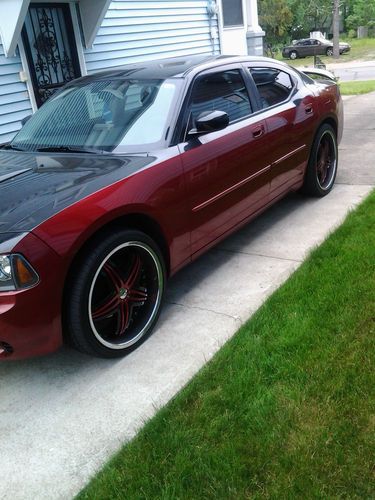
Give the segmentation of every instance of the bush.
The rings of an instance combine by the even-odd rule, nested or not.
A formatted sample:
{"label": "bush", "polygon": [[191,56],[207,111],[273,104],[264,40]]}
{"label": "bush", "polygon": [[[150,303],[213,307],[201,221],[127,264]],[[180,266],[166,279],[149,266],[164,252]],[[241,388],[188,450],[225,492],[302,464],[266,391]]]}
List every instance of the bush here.
{"label": "bush", "polygon": [[356,38],[357,37],[357,33],[356,30],[352,29],[350,29],[348,33],[348,37],[354,39],[352,38]]}

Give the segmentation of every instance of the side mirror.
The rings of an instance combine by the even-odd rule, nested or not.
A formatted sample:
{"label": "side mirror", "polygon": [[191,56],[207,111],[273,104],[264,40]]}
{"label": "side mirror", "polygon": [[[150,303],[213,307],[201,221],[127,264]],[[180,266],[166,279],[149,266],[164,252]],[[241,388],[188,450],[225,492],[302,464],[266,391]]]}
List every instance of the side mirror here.
{"label": "side mirror", "polygon": [[21,120],[21,125],[24,126],[27,122],[32,116],[33,115],[28,115]]}
{"label": "side mirror", "polygon": [[229,123],[229,117],[227,113],[219,110],[211,111],[204,112],[200,114],[196,121],[196,129],[190,130],[188,135],[204,134],[207,133],[221,130],[227,127]]}

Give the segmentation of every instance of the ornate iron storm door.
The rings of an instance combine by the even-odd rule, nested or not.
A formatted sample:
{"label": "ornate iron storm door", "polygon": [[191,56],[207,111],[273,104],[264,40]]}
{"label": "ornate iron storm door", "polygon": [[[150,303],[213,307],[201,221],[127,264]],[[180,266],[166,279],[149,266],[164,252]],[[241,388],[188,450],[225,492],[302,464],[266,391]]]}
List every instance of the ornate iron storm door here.
{"label": "ornate iron storm door", "polygon": [[32,3],[29,8],[22,33],[22,37],[25,49],[36,101],[39,108],[53,93],[70,80],[81,76],[69,5],[56,3]]}

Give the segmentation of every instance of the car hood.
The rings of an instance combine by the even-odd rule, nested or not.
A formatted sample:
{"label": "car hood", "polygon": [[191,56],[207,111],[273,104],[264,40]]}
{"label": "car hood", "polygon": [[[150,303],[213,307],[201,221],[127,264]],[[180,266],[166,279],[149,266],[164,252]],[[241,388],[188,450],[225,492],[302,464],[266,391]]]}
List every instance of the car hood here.
{"label": "car hood", "polygon": [[146,154],[140,155],[119,156],[86,154],[32,153],[9,151],[0,151],[0,233],[29,231],[44,221],[68,206],[105,187],[129,176],[153,162],[155,158]]}

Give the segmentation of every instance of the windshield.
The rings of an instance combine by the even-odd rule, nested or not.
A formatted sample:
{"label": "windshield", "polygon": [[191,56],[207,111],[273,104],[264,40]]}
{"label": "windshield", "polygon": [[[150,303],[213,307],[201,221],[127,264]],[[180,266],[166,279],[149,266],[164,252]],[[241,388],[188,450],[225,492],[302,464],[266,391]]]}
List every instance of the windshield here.
{"label": "windshield", "polygon": [[12,148],[32,151],[49,150],[91,150],[112,151],[117,148],[121,151],[134,151],[145,152],[164,140],[176,91],[176,80],[141,80],[121,79],[111,80],[101,79],[85,83],[79,83],[70,85],[46,102],[24,126],[10,143]]}

